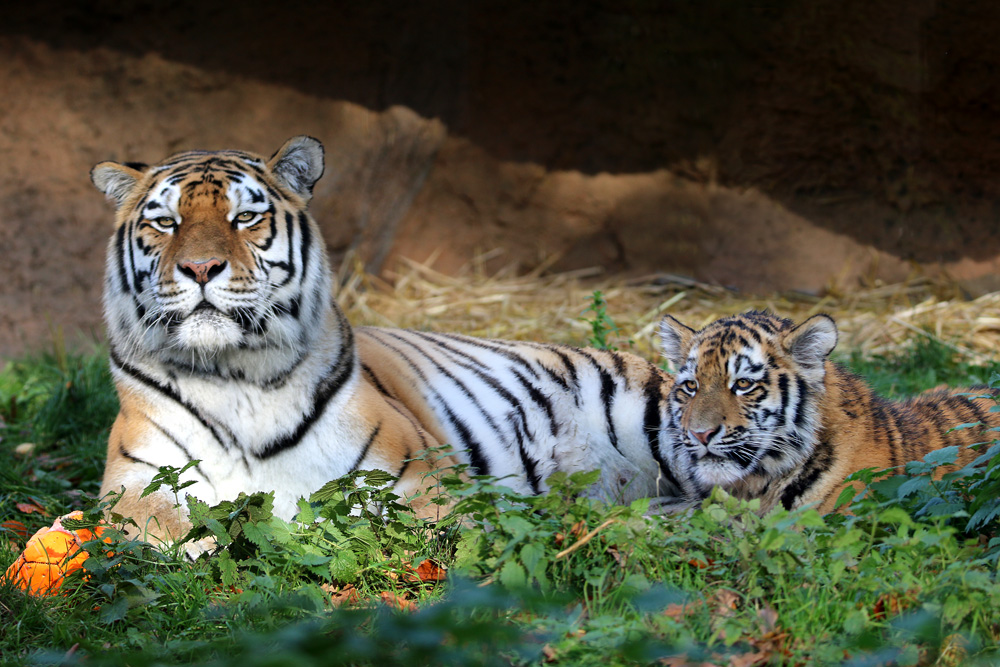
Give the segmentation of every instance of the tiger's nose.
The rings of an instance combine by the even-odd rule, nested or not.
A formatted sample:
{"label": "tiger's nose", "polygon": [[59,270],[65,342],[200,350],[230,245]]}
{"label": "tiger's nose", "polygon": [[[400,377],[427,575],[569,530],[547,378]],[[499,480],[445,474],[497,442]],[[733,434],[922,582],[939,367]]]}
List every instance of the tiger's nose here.
{"label": "tiger's nose", "polygon": [[178,264],[178,269],[185,275],[191,278],[201,285],[205,285],[221,273],[226,266],[227,262],[214,258],[208,260],[199,262],[191,261],[185,261]]}
{"label": "tiger's nose", "polygon": [[699,441],[702,445],[708,445],[709,441],[720,431],[721,427],[720,425],[715,428],[710,430],[698,431],[689,430],[690,435]]}

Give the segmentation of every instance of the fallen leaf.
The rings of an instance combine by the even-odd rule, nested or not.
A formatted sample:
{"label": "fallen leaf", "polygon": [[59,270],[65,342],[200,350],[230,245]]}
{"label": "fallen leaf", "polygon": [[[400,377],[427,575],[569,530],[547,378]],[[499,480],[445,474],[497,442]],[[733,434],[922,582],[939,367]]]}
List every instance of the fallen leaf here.
{"label": "fallen leaf", "polygon": [[320,587],[325,591],[330,594],[331,604],[335,607],[339,607],[346,604],[354,604],[358,602],[360,598],[359,592],[353,584],[348,584],[342,587],[337,587],[330,584],[324,584]]}
{"label": "fallen leaf", "polygon": [[557,655],[555,650],[549,645],[547,644],[542,647],[542,653],[544,657],[543,662],[547,663],[551,663],[557,661]]}
{"label": "fallen leaf", "polygon": [[777,627],[778,615],[776,611],[771,606],[765,606],[758,611],[757,616],[760,621],[762,631],[766,633],[774,632]]}
{"label": "fallen leaf", "polygon": [[676,620],[686,617],[692,614],[705,603],[703,600],[693,600],[682,604],[672,603],[665,608],[662,614]]}
{"label": "fallen leaf", "polygon": [[732,611],[736,610],[739,599],[739,595],[733,591],[724,588],[720,588],[714,593],[713,600],[716,606],[716,613],[722,616],[730,616]]}
{"label": "fallen leaf", "polygon": [[425,559],[417,568],[417,574],[422,582],[436,582],[446,580],[446,569],[431,559]]}
{"label": "fallen leaf", "polygon": [[22,522],[15,520],[8,520],[0,524],[1,527],[23,538],[28,538],[28,531],[26,527]]}
{"label": "fallen leaf", "polygon": [[28,503],[17,503],[16,508],[23,513],[28,514],[35,513],[39,513],[43,516],[49,516],[49,513],[35,501],[32,501]]}
{"label": "fallen leaf", "polygon": [[409,600],[402,596],[389,591],[383,591],[380,595],[383,603],[400,611],[414,611],[417,609],[416,605],[413,601]]}

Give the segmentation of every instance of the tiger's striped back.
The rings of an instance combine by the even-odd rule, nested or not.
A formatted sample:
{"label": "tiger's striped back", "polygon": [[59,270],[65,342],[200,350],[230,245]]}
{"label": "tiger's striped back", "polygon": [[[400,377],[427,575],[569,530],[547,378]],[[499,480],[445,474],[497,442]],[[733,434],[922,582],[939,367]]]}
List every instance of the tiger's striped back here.
{"label": "tiger's striped back", "polygon": [[440,442],[452,445],[456,458],[470,465],[472,473],[504,477],[505,483],[523,494],[546,491],[545,479],[554,472],[601,470],[601,480],[591,489],[594,496],[625,502],[642,497],[680,495],[681,491],[662,455],[662,420],[671,383],[670,376],[643,359],[627,353],[526,342],[480,339],[460,335],[364,327],[357,332],[362,369],[379,391],[403,403]]}
{"label": "tiger's striped back", "polygon": [[[829,316],[817,315],[799,325],[765,312],[751,312],[718,320],[696,332],[668,315],[660,328],[665,352],[677,368],[676,383],[670,394],[667,424],[669,459],[680,476],[703,498],[714,485],[743,498],[762,498],[762,510],[779,505],[789,508],[815,503],[824,513],[833,510],[847,476],[861,469],[897,467],[946,446],[960,446],[958,464],[965,464],[978,454],[969,445],[993,440],[985,428],[1000,426],[1000,413],[988,411],[995,403],[985,389],[935,389],[903,402],[893,402],[877,396],[862,379],[827,359],[837,343],[837,326]],[[952,431],[956,425],[980,421],[984,426]]]}

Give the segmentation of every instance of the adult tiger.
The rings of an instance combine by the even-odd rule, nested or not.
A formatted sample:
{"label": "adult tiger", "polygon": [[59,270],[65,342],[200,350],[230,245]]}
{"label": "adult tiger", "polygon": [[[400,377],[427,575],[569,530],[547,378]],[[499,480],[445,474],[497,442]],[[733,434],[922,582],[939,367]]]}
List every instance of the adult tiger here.
{"label": "adult tiger", "polygon": [[[761,498],[763,511],[778,505],[789,508],[815,503],[822,512],[832,512],[848,474],[870,467],[886,468],[899,466],[945,446],[960,445],[958,464],[965,464],[978,454],[967,445],[993,440],[986,427],[1000,426],[1000,413],[988,410],[994,403],[987,389],[935,389],[903,402],[891,402],[876,395],[861,378],[827,359],[839,339],[836,324],[828,315],[815,315],[799,325],[766,312],[755,311],[721,319],[696,332],[668,315],[661,323],[662,348],[677,370],[670,398],[666,431],[670,442],[669,458],[690,496],[701,499],[716,485],[741,498]],[[984,426],[952,431],[953,426],[980,421]]]}
{"label": "adult tiger", "polygon": [[[141,499],[140,494],[162,465],[180,466],[199,458],[189,492],[210,503],[233,498],[241,491],[275,490],[275,513],[290,518],[297,501],[330,480],[357,468],[380,468],[398,476],[397,491],[408,497],[424,487],[428,464],[411,460],[424,448],[438,444],[400,405],[376,391],[360,374],[352,328],[331,298],[331,274],[320,232],[305,207],[323,170],[323,146],[311,137],[293,137],[269,159],[241,151],[183,152],[153,166],[102,162],[91,171],[93,183],[117,204],[117,228],[108,246],[104,298],[112,370],[121,405],[110,435],[102,493],[126,489],[115,511],[134,518],[152,537],[177,538],[188,526],[183,510],[176,510],[174,494],[165,489]],[[422,497],[417,510],[429,515],[437,508]]]}
{"label": "adult tiger", "polygon": [[[454,367],[426,390],[430,401],[457,414],[455,429],[478,410],[479,420],[465,431],[477,434],[484,425],[508,428],[493,440],[452,438],[456,431],[441,431],[427,412],[398,400],[404,393],[384,390],[394,382],[362,372],[352,328],[331,297],[332,276],[318,227],[306,210],[313,187],[323,172],[323,146],[311,137],[295,137],[268,159],[242,151],[184,152],[153,166],[104,162],[92,169],[92,180],[117,206],[117,227],[108,247],[104,300],[112,370],[122,407],[110,434],[102,494],[126,488],[116,511],[134,518],[155,538],[176,538],[188,524],[169,489],[139,497],[161,465],[179,467],[197,458],[189,493],[209,502],[232,498],[242,491],[275,490],[275,513],[291,518],[299,498],[353,469],[379,468],[398,476],[396,491],[409,498],[426,487],[429,464],[412,458],[446,441],[480,473],[514,474],[508,483],[535,492],[550,472],[602,469],[602,481],[595,492],[614,497],[656,494],[659,426],[670,378],[636,356],[535,348],[526,344],[456,342],[446,353]],[[370,330],[362,335],[365,368],[409,367],[408,362],[385,360],[423,334]],[[443,386],[462,373],[476,375],[480,396],[461,395]],[[486,409],[469,408],[481,397],[486,405],[498,398],[508,402],[492,423]],[[425,516],[438,510],[424,495],[415,508]],[[490,360],[474,360],[473,347]],[[488,369],[498,359],[510,367]]]}

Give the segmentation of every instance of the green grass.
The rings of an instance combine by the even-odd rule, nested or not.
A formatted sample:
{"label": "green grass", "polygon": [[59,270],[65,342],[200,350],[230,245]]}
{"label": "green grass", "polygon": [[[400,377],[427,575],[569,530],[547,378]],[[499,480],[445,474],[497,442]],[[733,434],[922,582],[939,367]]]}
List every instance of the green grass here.
{"label": "green grass", "polygon": [[[258,494],[212,508],[197,503],[192,509],[198,535],[215,534],[227,549],[214,558],[194,562],[119,538],[106,550],[91,543],[88,581],[74,581],[63,597],[32,599],[0,583],[0,660],[7,664],[434,665],[803,664],[995,664],[1000,658],[997,520],[988,499],[1000,497],[1000,471],[985,465],[933,483],[927,464],[911,466],[909,476],[876,482],[851,516],[821,517],[812,510],[755,516],[752,506],[717,494],[689,518],[645,518],[643,501],[628,507],[610,507],[572,495],[589,477],[553,479],[554,491],[541,497],[520,497],[483,478],[470,486],[443,479],[460,502],[454,517],[430,530],[378,487],[381,477],[358,475],[332,483],[302,506],[298,522],[272,518],[267,495]],[[108,429],[117,407],[102,353],[89,355],[42,357],[13,362],[0,373],[0,461],[0,522],[17,519],[31,531],[74,509],[85,509],[93,521]],[[846,361],[885,393],[909,393],[942,383],[987,382],[995,371],[955,362],[947,349],[922,342],[902,357]],[[25,539],[9,531],[0,533],[0,566],[11,564]],[[427,559],[449,568],[446,582],[422,581],[414,570]],[[347,508],[375,500],[383,504],[383,515],[350,514]],[[14,448],[24,441],[38,444],[32,457],[14,457]],[[346,597],[353,589],[358,601],[335,609],[330,594]],[[382,598],[411,602],[416,609],[397,613]],[[22,512],[25,503],[41,507],[48,514]],[[166,471],[165,484],[179,485],[176,471]]]}

